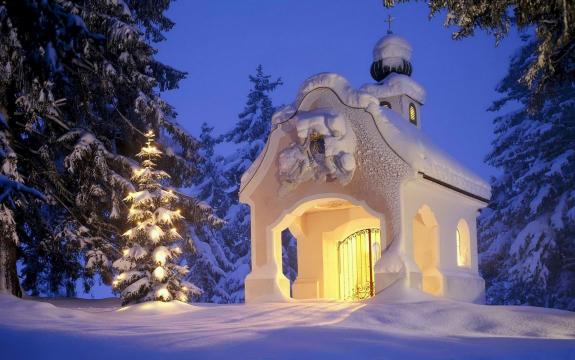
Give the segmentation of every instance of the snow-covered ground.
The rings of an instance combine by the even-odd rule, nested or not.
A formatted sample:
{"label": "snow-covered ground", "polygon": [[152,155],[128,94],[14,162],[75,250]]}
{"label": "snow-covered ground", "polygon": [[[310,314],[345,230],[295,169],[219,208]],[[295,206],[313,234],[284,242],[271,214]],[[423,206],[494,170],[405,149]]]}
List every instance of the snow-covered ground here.
{"label": "snow-covered ground", "polygon": [[505,306],[483,306],[436,299],[414,292],[407,294],[411,301],[399,301],[406,290],[396,289],[365,303],[317,302],[297,302],[276,304],[222,305],[189,305],[181,303],[147,303],[121,309],[116,299],[92,300],[53,299],[42,301],[35,299],[22,300],[5,295],[0,295],[0,359],[165,359],[174,355],[184,359],[470,359],[575,359],[575,313],[541,308]]}

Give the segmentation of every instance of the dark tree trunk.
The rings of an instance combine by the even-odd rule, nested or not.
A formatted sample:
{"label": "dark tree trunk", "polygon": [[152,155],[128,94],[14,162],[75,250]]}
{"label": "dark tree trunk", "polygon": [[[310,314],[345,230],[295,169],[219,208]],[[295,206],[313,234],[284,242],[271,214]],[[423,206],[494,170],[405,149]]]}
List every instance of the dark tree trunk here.
{"label": "dark tree trunk", "polygon": [[0,239],[0,266],[2,267],[0,270],[0,276],[4,277],[0,281],[0,285],[4,285],[4,289],[0,289],[0,291],[6,291],[18,297],[22,297],[22,292],[19,281],[16,264],[17,262],[17,253],[18,249],[16,244],[9,239]]}

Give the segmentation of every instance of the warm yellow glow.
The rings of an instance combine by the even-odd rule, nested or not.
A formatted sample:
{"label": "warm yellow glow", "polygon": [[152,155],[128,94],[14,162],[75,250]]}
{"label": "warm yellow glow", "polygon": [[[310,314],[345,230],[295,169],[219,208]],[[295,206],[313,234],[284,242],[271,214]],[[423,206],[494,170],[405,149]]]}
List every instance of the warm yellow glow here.
{"label": "warm yellow glow", "polygon": [[158,211],[159,216],[158,216],[157,220],[160,222],[165,223],[171,223],[172,221],[172,214],[169,210],[165,210],[163,211]]}
{"label": "warm yellow glow", "polygon": [[157,242],[163,234],[163,233],[159,227],[156,226],[149,231],[149,235],[150,239],[154,242]]}
{"label": "warm yellow glow", "polygon": [[185,293],[180,293],[182,292],[178,293],[178,300],[182,302],[187,302],[188,300],[188,298]]}
{"label": "warm yellow glow", "polygon": [[462,219],[458,224],[456,231],[456,239],[457,261],[457,265],[460,267],[466,267],[470,266],[470,246],[469,231],[466,222]]}
{"label": "warm yellow glow", "polygon": [[161,246],[155,250],[154,253],[154,259],[158,264],[163,265],[165,264],[166,260],[169,255],[169,251],[163,246]]}
{"label": "warm yellow glow", "polygon": [[125,248],[127,249],[123,249],[123,255],[126,256],[129,254],[129,249]]}
{"label": "warm yellow glow", "polygon": [[158,280],[161,281],[163,281],[167,274],[165,270],[162,266],[157,266],[153,272],[154,277]]}
{"label": "warm yellow glow", "polygon": [[130,237],[132,236],[132,230],[130,230],[126,231],[123,235],[123,236]]}
{"label": "warm yellow glow", "polygon": [[156,293],[157,298],[158,298],[165,301],[170,300],[171,298],[170,292],[165,288],[160,288]]}
{"label": "warm yellow glow", "polygon": [[417,124],[417,116],[416,109],[414,104],[409,104],[409,119],[413,124]]}
{"label": "warm yellow glow", "polygon": [[374,278],[373,265],[375,264],[374,259],[378,259],[377,255],[372,253],[370,258],[370,249],[380,248],[380,233],[379,229],[367,229],[357,232],[349,236],[338,244],[339,268],[339,276],[340,298],[343,300],[358,300],[370,297],[372,293],[372,285],[374,286]]}
{"label": "warm yellow glow", "polygon": [[112,284],[114,288],[115,287],[118,286],[119,282],[118,280],[114,280]]}
{"label": "warm yellow glow", "polygon": [[421,272],[421,287],[423,291],[438,296],[443,295],[443,279],[437,267],[439,259],[439,226],[432,210],[428,205],[423,205],[413,219],[412,224],[413,254],[415,262]]}

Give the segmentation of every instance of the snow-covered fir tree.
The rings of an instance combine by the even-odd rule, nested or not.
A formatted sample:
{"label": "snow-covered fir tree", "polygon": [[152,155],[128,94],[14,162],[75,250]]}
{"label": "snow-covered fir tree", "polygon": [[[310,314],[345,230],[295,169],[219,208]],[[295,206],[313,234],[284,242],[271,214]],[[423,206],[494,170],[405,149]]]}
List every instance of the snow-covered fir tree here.
{"label": "snow-covered fir tree", "polygon": [[20,209],[25,208],[31,201],[44,200],[44,196],[38,191],[29,187],[22,183],[22,178],[18,171],[16,153],[12,148],[9,131],[7,131],[8,125],[0,112],[0,157],[3,159],[0,167],[0,293],[8,293],[20,296],[22,295],[19,281],[16,272],[7,270],[16,268],[19,237],[17,232],[14,211]]}
{"label": "snow-covered fir tree", "polygon": [[[177,124],[173,108],[160,98],[158,91],[174,89],[185,74],[156,60],[154,46],[174,24],[164,15],[171,0],[130,0],[100,1],[32,0],[10,1],[2,0],[0,5],[0,110],[5,120],[3,131],[12,151],[20,182],[43,193],[47,201],[29,201],[27,206],[10,207],[14,216],[1,218],[3,229],[15,229],[22,262],[23,288],[33,294],[75,294],[78,279],[88,290],[98,276],[107,284],[112,280],[110,270],[112,261],[121,255],[121,241],[117,234],[125,227],[126,207],[122,200],[127,192],[135,190],[130,177],[135,161],[132,157],[145,141],[142,131],[151,128],[161,135],[159,141],[167,151],[158,166],[170,174],[174,187],[190,186],[194,180],[197,142]],[[182,214],[192,223],[209,217],[208,211],[193,200],[181,199]],[[16,277],[15,263],[11,261],[9,267],[3,270]],[[6,161],[7,155],[2,154],[2,162]]]}
{"label": "snow-covered fir tree", "polygon": [[[535,31],[535,47],[532,56],[522,68],[522,72],[519,77],[522,82],[529,85],[531,92],[530,108],[540,106],[545,100],[547,91],[553,91],[555,84],[575,78],[575,1],[564,0],[560,1],[481,0],[468,1],[456,0],[431,0],[426,2],[430,10],[430,17],[440,14],[446,14],[444,25],[449,27],[453,26],[457,28],[452,35],[454,39],[460,39],[474,35],[477,28],[493,34],[498,42],[505,36],[513,26],[520,30]],[[384,0],[384,5],[391,8],[397,3],[406,3],[414,0]]]}
{"label": "snow-covered fir tree", "polygon": [[235,186],[230,189],[230,181],[226,176],[223,166],[225,158],[215,152],[215,147],[223,141],[222,136],[214,136],[213,132],[214,128],[206,123],[202,123],[199,139],[199,144],[198,153],[202,160],[198,165],[198,173],[193,191],[195,196],[210,205],[213,209],[215,215],[223,219],[231,203],[233,198],[229,193],[230,190],[236,190]]}
{"label": "snow-covered fir tree", "polygon": [[529,111],[530,89],[519,81],[535,55],[537,44],[532,42],[523,47],[512,60],[508,74],[498,86],[498,91],[504,96],[492,106],[493,111],[502,111],[507,103],[516,109],[494,119],[496,137],[493,143],[493,149],[486,159],[489,164],[500,169],[502,173],[492,181],[493,196],[489,207],[480,218],[479,231],[480,268],[487,283],[487,299],[489,303],[504,304],[526,304],[575,310],[575,84],[573,79],[555,84],[545,93],[540,111]]}
{"label": "snow-covered fir tree", "polygon": [[161,183],[170,177],[166,172],[156,169],[156,163],[163,154],[154,144],[155,133],[149,130],[146,134],[147,143],[136,156],[141,160],[141,167],[133,171],[132,179],[137,185],[137,191],[131,192],[124,200],[130,203],[128,218],[131,228],[123,234],[127,239],[122,258],[115,261],[113,265],[119,272],[113,283],[115,289],[120,295],[124,305],[146,301],[170,301],[175,299],[186,302],[190,293],[199,293],[196,286],[181,279],[189,272],[187,267],[178,264],[178,259],[182,252],[180,247],[182,238],[177,227],[183,218],[180,210],[173,207],[179,197],[172,190],[165,190]]}
{"label": "snow-covered fir tree", "polygon": [[214,214],[217,218],[216,221],[201,225],[190,226],[190,238],[193,250],[186,253],[186,259],[191,270],[188,279],[202,289],[202,293],[194,297],[194,300],[205,302],[227,303],[231,300],[224,285],[227,272],[233,270],[233,264],[229,260],[232,254],[225,245],[221,229],[223,225],[223,219],[231,202],[231,197],[226,191],[230,185],[222,169],[223,157],[215,153],[215,146],[222,141],[221,137],[216,137],[212,134],[214,128],[203,123],[201,129],[201,133],[199,137],[199,154],[203,160],[198,164],[198,174],[196,178],[196,184],[191,190],[194,196],[203,201],[213,209]]}
{"label": "snow-covered fir tree", "polygon": [[225,174],[230,184],[228,191],[231,197],[231,203],[225,217],[226,223],[223,229],[224,239],[234,256],[235,270],[227,276],[225,286],[228,290],[232,302],[239,302],[244,300],[243,284],[245,276],[250,272],[250,211],[248,205],[240,204],[238,196],[241,177],[257,157],[263,149],[271,129],[271,120],[276,109],[273,104],[269,94],[282,84],[281,79],[272,80],[270,75],[265,74],[261,65],[259,64],[254,75],[249,76],[251,87],[244,110],[238,115],[239,119],[234,128],[225,135],[225,140],[236,146],[234,153],[226,159]]}

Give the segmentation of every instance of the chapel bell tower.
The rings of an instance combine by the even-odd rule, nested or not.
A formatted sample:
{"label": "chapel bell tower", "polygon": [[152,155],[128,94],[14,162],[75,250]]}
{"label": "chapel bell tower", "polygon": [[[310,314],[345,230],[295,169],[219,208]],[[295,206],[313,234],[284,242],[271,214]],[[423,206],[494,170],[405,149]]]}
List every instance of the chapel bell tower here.
{"label": "chapel bell tower", "polygon": [[378,98],[381,106],[395,111],[417,128],[421,128],[421,108],[425,99],[425,91],[421,85],[414,81],[411,77],[413,67],[411,62],[412,46],[403,38],[394,34],[389,30],[387,34],[377,42],[373,50],[373,60],[370,70],[370,74],[377,84],[368,84],[363,86],[362,90]]}

